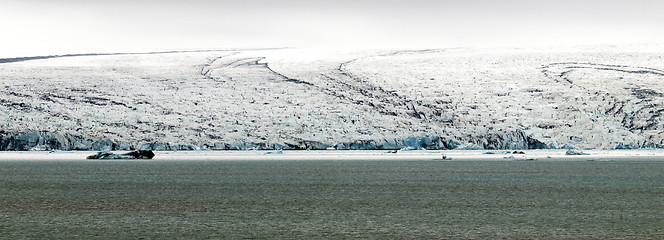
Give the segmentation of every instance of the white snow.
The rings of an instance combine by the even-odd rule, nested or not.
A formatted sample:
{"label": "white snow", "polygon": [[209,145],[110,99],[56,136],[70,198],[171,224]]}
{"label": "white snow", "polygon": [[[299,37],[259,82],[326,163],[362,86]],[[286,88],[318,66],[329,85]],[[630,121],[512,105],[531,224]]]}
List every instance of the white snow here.
{"label": "white snow", "polygon": [[[586,150],[587,155],[565,155],[566,150],[528,150],[523,154],[515,154],[498,151],[487,154],[487,150],[454,150],[436,151],[428,150],[400,151],[393,153],[378,150],[368,151],[364,150],[360,151],[284,151],[280,154],[266,154],[270,151],[155,151],[156,156],[151,160],[140,159],[122,160],[87,160],[86,157],[97,153],[92,151],[60,152],[0,152],[0,161],[41,161],[45,160],[54,161],[180,161],[184,160],[207,161],[251,161],[256,160],[267,161],[326,160],[340,160],[344,161],[353,160],[406,161],[526,161],[530,160],[541,161],[661,161],[664,156],[662,149],[656,150]],[[126,153],[119,151],[113,153]],[[446,156],[445,160],[441,156]]]}

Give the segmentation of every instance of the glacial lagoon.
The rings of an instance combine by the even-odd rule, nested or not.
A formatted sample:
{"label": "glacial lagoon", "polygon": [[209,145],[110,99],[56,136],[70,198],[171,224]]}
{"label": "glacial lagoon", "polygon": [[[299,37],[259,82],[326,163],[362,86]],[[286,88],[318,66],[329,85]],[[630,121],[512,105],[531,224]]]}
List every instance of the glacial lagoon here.
{"label": "glacial lagoon", "polygon": [[281,239],[344,238],[411,239],[497,239],[550,238],[554,239],[605,238],[660,238],[664,236],[664,159],[660,150],[644,151],[587,151],[590,155],[568,156],[562,151],[525,151],[524,156],[505,152],[469,151],[416,151],[389,153],[382,151],[311,151],[271,153],[264,151],[222,152],[158,152],[154,160],[85,160],[86,152],[0,152],[0,239],[39,238],[75,239],[198,238],[276,238]]}

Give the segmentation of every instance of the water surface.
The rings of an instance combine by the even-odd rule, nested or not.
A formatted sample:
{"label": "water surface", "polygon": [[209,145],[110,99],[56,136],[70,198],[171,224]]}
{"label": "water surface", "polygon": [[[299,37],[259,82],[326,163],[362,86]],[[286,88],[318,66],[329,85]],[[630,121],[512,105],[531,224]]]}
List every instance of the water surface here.
{"label": "water surface", "polygon": [[157,161],[3,160],[0,166],[0,238],[8,239],[23,238],[130,238],[458,238],[663,238],[664,232],[664,163],[657,161],[452,161],[296,160],[208,161],[191,160]]}

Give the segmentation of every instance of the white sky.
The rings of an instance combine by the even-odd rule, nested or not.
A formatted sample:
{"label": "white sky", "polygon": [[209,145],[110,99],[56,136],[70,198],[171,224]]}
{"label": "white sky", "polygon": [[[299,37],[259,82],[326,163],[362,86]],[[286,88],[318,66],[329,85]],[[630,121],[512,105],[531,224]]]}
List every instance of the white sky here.
{"label": "white sky", "polygon": [[281,47],[370,48],[439,48],[469,46],[511,46],[664,43],[664,1],[658,0],[405,0],[218,0],[39,0],[0,0],[0,57],[8,57],[76,53],[111,52],[136,52],[170,50]]}

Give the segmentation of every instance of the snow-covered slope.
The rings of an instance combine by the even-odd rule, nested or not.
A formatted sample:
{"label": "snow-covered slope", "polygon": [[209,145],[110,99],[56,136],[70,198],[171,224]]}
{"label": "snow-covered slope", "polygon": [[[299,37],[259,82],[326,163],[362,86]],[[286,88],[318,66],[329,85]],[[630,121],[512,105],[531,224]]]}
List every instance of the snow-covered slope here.
{"label": "snow-covered slope", "polygon": [[341,149],[394,149],[406,146],[432,148],[556,148],[565,147],[609,149],[619,147],[659,147],[663,146],[664,128],[661,123],[664,108],[664,52],[644,46],[625,48],[581,48],[560,50],[526,49],[453,49],[413,51],[379,50],[352,51],[288,49],[68,56],[53,58],[4,60],[0,67],[0,150],[52,149],[122,149],[141,148],[164,149],[193,149],[200,147],[211,149],[324,149],[332,146]]}

